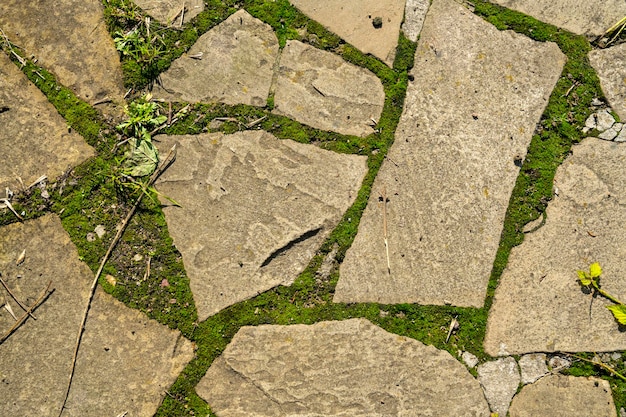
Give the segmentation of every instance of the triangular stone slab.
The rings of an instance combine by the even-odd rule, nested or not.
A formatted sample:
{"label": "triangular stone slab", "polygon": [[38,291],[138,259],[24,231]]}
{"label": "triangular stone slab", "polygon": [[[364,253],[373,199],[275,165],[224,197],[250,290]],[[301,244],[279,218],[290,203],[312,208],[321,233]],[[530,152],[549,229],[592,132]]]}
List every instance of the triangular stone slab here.
{"label": "triangular stone slab", "polygon": [[[78,330],[86,304],[93,273],[85,264],[79,261],[77,251],[56,215],[47,215],[38,219],[2,227],[0,231],[0,268],[3,278],[14,294],[28,306],[32,305],[50,282],[54,291],[33,313],[38,320],[29,319],[0,345],[0,416],[56,416],[60,411],[70,370]],[[126,412],[130,415],[148,417],[154,415],[167,390],[193,355],[192,344],[177,332],[149,319],[142,313],[128,308],[99,289],[92,303],[77,361],[76,370],[64,416],[87,417],[116,416]],[[0,310],[0,331],[3,335],[15,322],[4,308]],[[19,317],[23,312],[1,288],[0,293]],[[24,249],[26,258],[19,266],[16,261]]]}
{"label": "triangular stone slab", "polygon": [[279,47],[278,40],[270,26],[253,17],[244,10],[239,10],[224,21],[198,39],[188,52],[173,62],[170,68],[160,76],[161,86],[155,86],[154,97],[169,100],[193,102],[210,102],[217,101],[232,105],[243,104],[258,106],[266,106],[273,75],[273,68],[278,55]]}
{"label": "triangular stone slab", "polygon": [[164,211],[169,231],[182,256],[201,321],[228,306],[279,285],[290,285],[309,262],[321,244],[356,197],[367,169],[365,156],[339,154],[289,140],[279,140],[265,131],[247,131],[228,135],[219,133],[194,136],[158,136],[160,150],[164,154],[173,144],[177,144],[177,159],[156,183],[160,192],[180,203],[183,207],[165,206]]}
{"label": "triangular stone slab", "polygon": [[71,0],[41,0],[27,6],[20,0],[3,0],[0,5],[0,26],[10,41],[21,47],[29,57],[32,53],[40,64],[56,75],[61,84],[72,89],[78,97],[87,102],[92,103],[107,97],[117,103],[123,102],[124,90],[120,60],[112,39],[107,30],[101,0],[83,0],[78,2]]}
{"label": "triangular stone slab", "polygon": [[[511,192],[532,134],[564,65],[565,57],[555,44],[536,42],[512,32],[501,32],[452,0],[434,0],[427,15],[415,56],[414,81],[409,84],[404,109],[393,144],[373,186],[369,201],[360,223],[358,233],[342,264],[334,302],[412,303],[482,307]],[[385,232],[388,246],[388,259],[385,241]],[[384,192],[387,200],[381,203]]]}
{"label": "triangular stone slab", "polygon": [[405,4],[405,0],[290,0],[291,3],[312,19],[317,21],[363,52],[374,55],[389,66],[393,65]]}
{"label": "triangular stone slab", "polygon": [[381,81],[370,71],[347,62],[336,55],[316,48],[298,41],[288,41],[281,55],[274,100],[275,104],[274,112],[286,116],[313,127],[349,135],[366,136],[374,132],[373,126],[380,117],[384,105],[385,95]]}
{"label": "triangular stone slab", "polygon": [[616,351],[626,349],[626,339],[606,306],[611,304],[602,297],[593,298],[582,291],[577,279],[577,270],[588,270],[590,263],[600,262],[603,269],[601,285],[603,289],[623,300],[626,293],[626,183],[623,176],[626,165],[626,145],[593,138],[588,138],[573,147],[573,154],[558,168],[555,178],[555,190],[557,194],[547,207],[545,224],[537,231],[527,234],[522,244],[512,249],[507,266],[503,273],[490,311],[484,344],[485,350],[489,355],[522,354],[532,352]]}
{"label": "triangular stone slab", "polygon": [[67,124],[45,97],[9,59],[5,54],[0,52],[0,154],[2,158],[0,165],[0,196],[4,197],[5,186],[17,192],[21,187],[20,178],[26,187],[42,175],[47,175],[52,181],[70,167],[77,165],[95,153],[79,134],[68,131]]}
{"label": "triangular stone slab", "polygon": [[522,12],[539,20],[565,29],[576,34],[585,35],[592,37],[600,36],[610,27],[626,15],[626,2],[622,0],[589,0],[585,1],[573,0],[555,0],[549,1],[527,0],[493,0],[493,3]]}
{"label": "triangular stone slab", "polygon": [[388,333],[363,318],[333,322],[323,322],[313,325],[242,327],[234,337],[221,356],[215,360],[196,388],[197,393],[207,401],[215,413],[220,416],[261,417],[272,416],[412,416],[421,415],[454,416],[489,416],[489,410],[480,386],[463,365],[446,352],[408,338]]}
{"label": "triangular stone slab", "polygon": [[600,80],[603,91],[613,109],[620,117],[622,122],[626,120],[626,43],[605,49],[592,50],[589,54],[589,61],[596,71]]}
{"label": "triangular stone slab", "polygon": [[182,24],[187,23],[204,10],[205,5],[203,0],[134,0],[135,3],[150,15],[164,24],[175,26],[180,26],[182,16]]}
{"label": "triangular stone slab", "polygon": [[552,375],[540,379],[535,383],[526,386],[514,397],[509,410],[510,417],[534,417],[538,416],[567,417],[573,416],[582,417],[595,417],[600,416],[617,417],[617,415],[609,382],[601,379],[559,375]]}

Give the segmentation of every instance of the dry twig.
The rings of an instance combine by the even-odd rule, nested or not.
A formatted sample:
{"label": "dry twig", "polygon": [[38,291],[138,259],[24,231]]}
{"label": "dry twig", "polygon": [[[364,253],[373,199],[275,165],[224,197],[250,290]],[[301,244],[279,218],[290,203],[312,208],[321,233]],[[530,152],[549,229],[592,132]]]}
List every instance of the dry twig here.
{"label": "dry twig", "polygon": [[[122,236],[127,226],[146,193],[146,192],[139,194],[135,203],[121,224],[115,236],[101,261],[99,268],[96,273],[91,286],[87,302],[80,325],[75,346],[68,383],[60,411],[59,417],[62,416],[69,394],[75,370],[78,353],[81,341],[92,300],[94,296],[98,281],[103,269],[113,250]],[[168,154],[156,171],[152,174],[144,188],[144,192],[148,189],[166,168],[174,161],[176,153],[176,144],[170,150]]]}
{"label": "dry twig", "polygon": [[[28,312],[28,308],[16,298],[16,297],[9,288],[6,283],[1,277],[1,273],[0,276],[0,282],[2,285],[17,304],[26,312]],[[30,313],[27,314],[36,321],[36,317]]]}
{"label": "dry twig", "polygon": [[50,281],[47,286],[45,290],[42,294],[36,301],[20,318],[0,339],[0,344],[2,344],[15,330],[21,326],[21,325],[44,300],[54,291],[54,289],[50,290],[50,287],[53,281]]}
{"label": "dry twig", "polygon": [[387,227],[387,215],[386,204],[387,206],[386,188],[382,188],[381,197],[383,205],[383,233],[387,264],[388,273],[391,274],[390,262],[388,242]]}

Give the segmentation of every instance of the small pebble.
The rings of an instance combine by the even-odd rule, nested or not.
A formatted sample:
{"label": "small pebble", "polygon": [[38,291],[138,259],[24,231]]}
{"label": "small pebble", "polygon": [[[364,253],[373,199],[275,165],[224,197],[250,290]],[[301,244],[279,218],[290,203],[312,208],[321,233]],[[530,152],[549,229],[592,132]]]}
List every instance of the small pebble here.
{"label": "small pebble", "polygon": [[603,102],[597,98],[594,98],[593,100],[592,98],[591,105],[595,106],[599,106],[603,105]]}
{"label": "small pebble", "polygon": [[479,361],[477,357],[469,352],[463,352],[461,356],[461,357],[463,361],[469,368],[473,368],[477,365]]}
{"label": "small pebble", "polygon": [[96,236],[95,234],[90,232],[91,233],[87,233],[86,238],[87,241],[90,242],[94,242],[96,240]]}
{"label": "small pebble", "polygon": [[566,357],[557,355],[552,357],[548,360],[548,365],[552,372],[558,372],[571,366],[571,360]]}
{"label": "small pebble", "polygon": [[596,128],[601,132],[605,131],[611,128],[615,122],[614,117],[610,114],[608,110],[604,109],[597,112],[596,117],[597,123]]}
{"label": "small pebble", "polygon": [[135,262],[139,262],[143,260],[143,255],[139,254],[135,254],[133,258],[131,259]]}
{"label": "small pebble", "polygon": [[106,233],[105,227],[103,225],[99,225],[95,227],[94,231],[98,237],[98,238],[102,238]]}

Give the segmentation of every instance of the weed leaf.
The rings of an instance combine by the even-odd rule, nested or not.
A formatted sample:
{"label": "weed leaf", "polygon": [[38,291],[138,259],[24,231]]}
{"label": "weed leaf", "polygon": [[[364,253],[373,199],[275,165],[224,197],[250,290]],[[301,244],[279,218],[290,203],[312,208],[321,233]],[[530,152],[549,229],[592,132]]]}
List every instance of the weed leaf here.
{"label": "weed leaf", "polygon": [[612,305],[606,307],[613,313],[613,314],[616,320],[622,325],[626,325],[626,305],[619,304],[617,305]]}
{"label": "weed leaf", "polygon": [[592,280],[591,279],[589,275],[589,274],[584,271],[580,270],[577,271],[577,272],[580,283],[583,286],[587,286],[591,285]]}
{"label": "weed leaf", "polygon": [[595,278],[599,277],[602,273],[602,271],[601,267],[599,263],[596,262],[590,265],[590,276],[592,279]]}

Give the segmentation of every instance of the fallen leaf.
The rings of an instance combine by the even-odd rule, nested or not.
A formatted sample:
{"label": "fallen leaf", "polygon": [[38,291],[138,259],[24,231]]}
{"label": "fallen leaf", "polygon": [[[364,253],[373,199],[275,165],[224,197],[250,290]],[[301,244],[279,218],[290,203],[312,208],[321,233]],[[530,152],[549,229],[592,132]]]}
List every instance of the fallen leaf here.
{"label": "fallen leaf", "polygon": [[24,249],[16,261],[16,265],[18,266],[22,263],[24,262],[25,258],[25,254],[26,250]]}
{"label": "fallen leaf", "polygon": [[160,286],[162,288],[167,287],[171,286],[170,285],[167,279],[164,278],[161,283]]}

